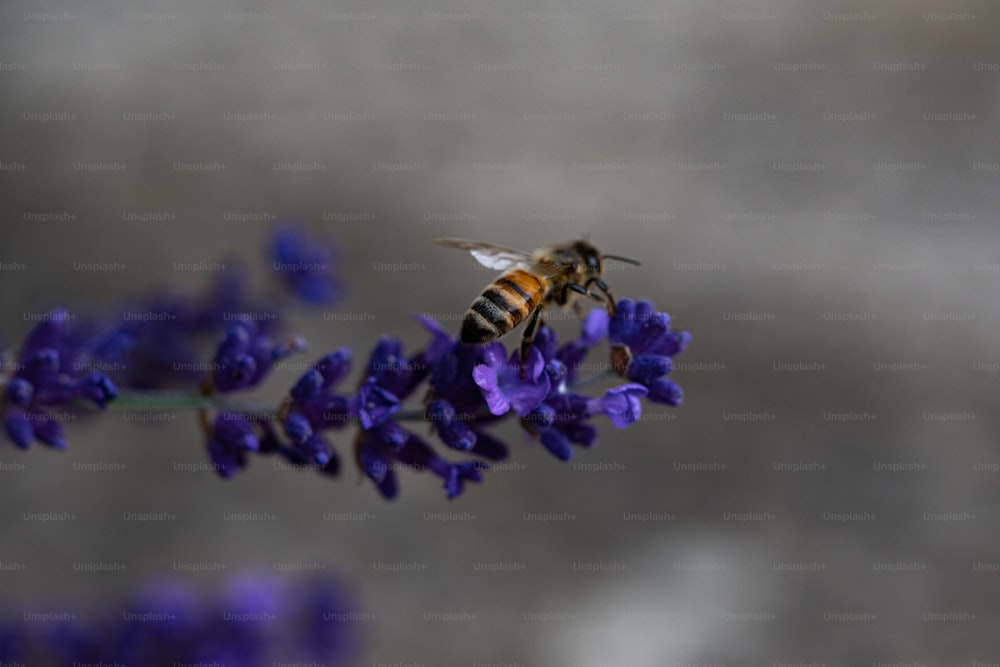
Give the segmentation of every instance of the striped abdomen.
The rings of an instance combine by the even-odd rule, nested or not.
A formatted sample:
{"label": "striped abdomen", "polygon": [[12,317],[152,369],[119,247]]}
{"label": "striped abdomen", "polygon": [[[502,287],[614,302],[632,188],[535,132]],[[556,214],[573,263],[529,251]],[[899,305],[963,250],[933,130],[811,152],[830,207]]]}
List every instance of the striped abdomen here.
{"label": "striped abdomen", "polygon": [[527,271],[520,269],[514,269],[502,275],[477,298],[466,313],[461,332],[462,343],[477,344],[489,342],[498,338],[511,330],[527,318],[542,301],[545,289],[541,280]]}

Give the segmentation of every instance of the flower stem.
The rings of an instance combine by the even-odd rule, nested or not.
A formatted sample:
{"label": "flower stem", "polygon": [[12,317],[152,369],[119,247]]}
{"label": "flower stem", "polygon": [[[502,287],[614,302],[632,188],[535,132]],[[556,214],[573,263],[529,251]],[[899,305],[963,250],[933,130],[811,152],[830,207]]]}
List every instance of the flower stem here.
{"label": "flower stem", "polygon": [[589,385],[615,375],[614,370],[604,370],[583,379],[577,381],[572,384],[571,388],[576,389],[584,386]]}
{"label": "flower stem", "polygon": [[112,409],[129,410],[164,411],[196,410],[211,404],[211,400],[198,393],[144,392],[138,391],[120,392],[117,398],[108,403],[108,407]]}

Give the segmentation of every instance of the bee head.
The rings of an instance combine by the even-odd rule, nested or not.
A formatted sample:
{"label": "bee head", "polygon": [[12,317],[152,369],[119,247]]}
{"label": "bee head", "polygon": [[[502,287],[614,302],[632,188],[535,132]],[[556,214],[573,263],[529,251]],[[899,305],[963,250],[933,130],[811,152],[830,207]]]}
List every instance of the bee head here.
{"label": "bee head", "polygon": [[591,244],[585,240],[581,240],[574,243],[574,249],[581,259],[583,263],[580,270],[590,276],[600,276],[603,270],[600,252]]}

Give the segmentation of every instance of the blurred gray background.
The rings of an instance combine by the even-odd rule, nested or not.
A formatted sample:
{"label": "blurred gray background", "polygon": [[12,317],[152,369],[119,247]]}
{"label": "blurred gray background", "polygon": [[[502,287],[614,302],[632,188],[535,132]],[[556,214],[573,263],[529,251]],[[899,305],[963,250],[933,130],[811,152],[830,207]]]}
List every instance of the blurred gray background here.
{"label": "blurred gray background", "polygon": [[[67,453],[0,447],[0,561],[28,567],[0,573],[4,602],[15,609],[66,598],[82,610],[155,573],[170,572],[210,586],[220,573],[179,573],[188,563],[324,568],[348,578],[371,619],[358,624],[369,646],[359,664],[479,665],[965,665],[1000,662],[998,475],[997,347],[1000,53],[996,49],[999,12],[994,3],[757,1],[578,3],[236,3],[8,3],[0,13],[0,204],[3,216],[0,261],[22,265],[0,275],[3,342],[15,344],[29,327],[26,313],[112,304],[156,284],[195,291],[212,277],[174,264],[242,257],[254,263],[273,218],[292,213],[339,244],[350,293],[334,310],[297,316],[287,327],[308,337],[312,356],[349,344],[361,359],[379,334],[399,334],[412,349],[426,338],[410,315],[422,311],[457,318],[491,276],[462,255],[431,244],[436,236],[463,236],[528,249],[588,234],[605,251],[642,258],[644,266],[611,269],[606,277],[620,296],[649,297],[694,338],[673,374],[687,392],[683,408],[649,407],[644,421],[621,433],[603,423],[599,445],[563,465],[505,424],[513,462],[450,504],[430,475],[403,474],[401,500],[387,504],[350,469],[337,481],[275,469],[263,458],[232,482],[174,466],[206,460],[199,432],[189,414],[159,425],[128,423],[115,416],[71,426]],[[73,562],[124,562],[125,572],[94,574],[74,571]],[[43,524],[23,517],[37,511],[75,511],[75,521]],[[122,512],[170,511],[173,521],[124,522]],[[275,375],[260,395],[276,399],[297,373]],[[117,262],[123,271],[75,272],[74,262]],[[223,517],[241,511],[272,512],[273,521],[235,522]],[[79,463],[123,463],[124,471],[86,472]],[[536,512],[568,513],[559,521],[525,520]],[[385,572],[384,564],[418,564],[413,572]],[[566,318],[555,325],[567,337],[578,325]],[[629,512],[653,514],[654,521],[626,521]],[[330,312],[358,314],[356,321],[332,321]],[[115,169],[82,170],[81,163],[117,164]]]}

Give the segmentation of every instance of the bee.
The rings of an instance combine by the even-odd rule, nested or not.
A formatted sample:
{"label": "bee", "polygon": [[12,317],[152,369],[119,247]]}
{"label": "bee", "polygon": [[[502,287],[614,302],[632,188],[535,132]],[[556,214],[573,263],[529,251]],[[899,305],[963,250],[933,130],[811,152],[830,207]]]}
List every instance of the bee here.
{"label": "bee", "polygon": [[[520,359],[525,360],[546,307],[554,303],[562,308],[571,303],[579,315],[583,311],[576,296],[581,295],[605,304],[610,314],[614,311],[615,301],[609,287],[602,278],[605,259],[615,259],[639,266],[638,260],[614,255],[603,255],[585,239],[543,248],[530,253],[463,239],[444,238],[435,240],[439,245],[468,251],[482,266],[504,272],[475,299],[464,317],[460,338],[466,344],[483,344],[499,339],[521,323],[527,321],[520,348]],[[590,291],[593,285],[601,294]]]}

